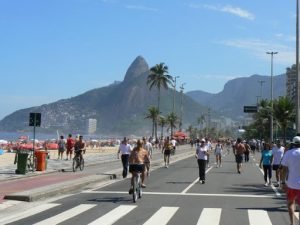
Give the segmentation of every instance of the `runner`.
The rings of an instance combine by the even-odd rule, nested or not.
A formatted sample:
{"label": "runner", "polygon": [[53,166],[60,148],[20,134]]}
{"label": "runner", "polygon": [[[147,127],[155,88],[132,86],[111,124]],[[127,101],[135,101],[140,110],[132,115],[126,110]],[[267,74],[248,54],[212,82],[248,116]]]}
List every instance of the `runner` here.
{"label": "runner", "polygon": [[223,146],[220,141],[219,139],[215,147],[215,152],[217,167],[222,167],[222,162],[221,157],[222,159]]}
{"label": "runner", "polygon": [[276,146],[274,146],[272,150],[273,158],[273,162],[272,169],[275,171],[276,175],[276,183],[277,184],[273,185],[277,187],[280,186],[280,168],[279,170],[280,165],[284,152],[285,148],[281,145],[281,143],[279,139],[277,139],[276,142]]}
{"label": "runner", "polygon": [[171,151],[172,146],[169,139],[169,136],[165,139],[164,144],[162,150],[163,155],[164,153],[164,157],[165,167],[168,168],[169,166],[170,157]]}
{"label": "runner", "polygon": [[[269,143],[264,143],[264,145],[260,162],[260,168],[263,168],[264,174],[265,186],[271,185],[272,171],[271,166],[273,159],[273,157],[271,147]],[[263,163],[263,167],[262,165]],[[269,183],[268,181],[269,179]]]}
{"label": "runner", "polygon": [[242,143],[241,138],[238,138],[234,147],[234,152],[237,165],[237,173],[241,174],[243,158],[243,155],[245,151],[245,146],[241,143],[241,141]]}

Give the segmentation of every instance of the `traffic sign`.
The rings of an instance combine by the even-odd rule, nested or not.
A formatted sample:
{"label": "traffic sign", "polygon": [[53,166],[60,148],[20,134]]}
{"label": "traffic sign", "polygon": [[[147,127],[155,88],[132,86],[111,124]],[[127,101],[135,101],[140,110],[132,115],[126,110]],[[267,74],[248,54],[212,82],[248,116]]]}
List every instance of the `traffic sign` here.
{"label": "traffic sign", "polygon": [[29,122],[29,126],[35,126],[40,127],[41,123],[41,113],[30,113]]}
{"label": "traffic sign", "polygon": [[244,112],[247,113],[256,113],[258,111],[258,107],[256,106],[244,106]]}

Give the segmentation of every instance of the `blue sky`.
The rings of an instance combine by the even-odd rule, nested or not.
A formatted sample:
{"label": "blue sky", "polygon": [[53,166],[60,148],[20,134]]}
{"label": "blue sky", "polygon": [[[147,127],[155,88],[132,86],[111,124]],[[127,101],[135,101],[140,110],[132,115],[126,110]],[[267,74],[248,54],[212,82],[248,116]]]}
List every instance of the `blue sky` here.
{"label": "blue sky", "polygon": [[186,82],[184,91],[201,90],[213,93],[220,92],[227,81],[234,78],[248,76],[255,74],[270,75],[270,57],[265,51],[279,51],[274,57],[274,75],[285,73],[286,68],[295,63],[295,25],[296,21],[295,10],[296,0],[154,0],[0,0],[0,74],[1,79],[0,98],[0,120],[16,110],[76,96],[86,91],[110,84],[116,80],[122,81],[129,66],[138,55],[142,55],[151,67],[163,61],[168,66],[170,75],[179,76],[177,87]]}

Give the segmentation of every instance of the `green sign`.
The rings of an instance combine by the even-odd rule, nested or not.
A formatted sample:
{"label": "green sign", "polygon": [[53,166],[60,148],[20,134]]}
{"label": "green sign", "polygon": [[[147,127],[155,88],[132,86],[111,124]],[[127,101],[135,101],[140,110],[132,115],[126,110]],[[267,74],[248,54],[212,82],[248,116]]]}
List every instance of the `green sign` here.
{"label": "green sign", "polygon": [[35,126],[40,127],[41,123],[41,113],[30,113],[29,122],[29,126]]}
{"label": "green sign", "polygon": [[256,113],[258,111],[258,107],[256,106],[244,106],[244,112],[247,113]]}

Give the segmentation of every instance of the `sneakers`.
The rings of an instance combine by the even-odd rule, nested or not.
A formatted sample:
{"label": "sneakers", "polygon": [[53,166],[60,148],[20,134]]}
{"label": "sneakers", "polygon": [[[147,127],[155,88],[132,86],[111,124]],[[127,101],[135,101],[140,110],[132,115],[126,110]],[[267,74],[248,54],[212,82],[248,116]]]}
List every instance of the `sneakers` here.
{"label": "sneakers", "polygon": [[268,186],[268,182],[267,181],[264,185],[264,186]]}
{"label": "sneakers", "polygon": [[129,190],[129,194],[133,194],[133,188],[132,186]]}
{"label": "sneakers", "polygon": [[146,185],[145,184],[141,184],[142,189],[143,188],[146,188]]}

